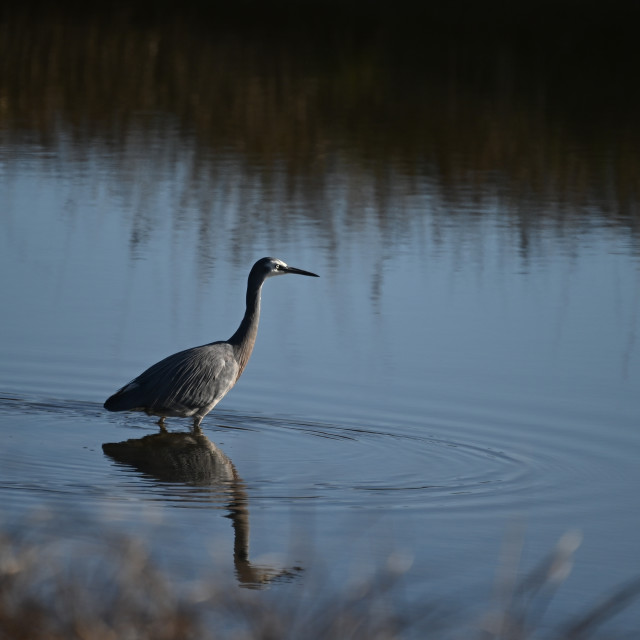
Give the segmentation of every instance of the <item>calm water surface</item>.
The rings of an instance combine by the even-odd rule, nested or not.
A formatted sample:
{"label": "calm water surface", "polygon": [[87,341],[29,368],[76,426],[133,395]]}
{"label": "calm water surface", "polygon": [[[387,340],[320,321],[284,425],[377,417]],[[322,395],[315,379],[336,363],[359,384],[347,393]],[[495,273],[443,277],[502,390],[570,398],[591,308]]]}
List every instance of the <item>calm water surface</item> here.
{"label": "calm water surface", "polygon": [[[60,127],[47,141],[22,126],[4,130],[0,158],[0,189],[2,193],[0,381],[0,496],[3,520],[10,522],[46,509],[57,534],[88,541],[101,526],[145,537],[161,562],[183,579],[214,571],[247,586],[273,581],[272,589],[295,590],[301,581],[320,574],[328,590],[401,556],[408,568],[403,579],[409,600],[423,603],[435,595],[476,606],[488,598],[506,532],[515,521],[525,529],[523,570],[534,566],[566,531],[579,530],[584,538],[572,574],[555,597],[545,619],[551,624],[584,610],[621,583],[639,575],[640,399],[640,240],[610,199],[587,198],[573,182],[563,191],[521,193],[508,176],[465,171],[477,158],[461,156],[453,186],[430,164],[408,156],[386,158],[384,165],[355,158],[347,140],[317,151],[317,171],[292,176],[290,158],[253,159],[231,147],[205,147],[174,118],[158,110],[130,124],[125,137],[114,141]],[[248,268],[265,254],[320,274],[320,279],[289,278],[266,282],[258,344],[240,383],[204,421],[202,441],[148,439],[158,431],[151,417],[108,413],[101,408],[106,397],[153,362],[183,348],[231,336],[241,319]],[[630,608],[611,623],[620,633],[640,628],[639,608]],[[169,420],[171,433],[186,433],[189,422]],[[587,145],[572,154],[603,163]],[[103,452],[102,444],[145,439],[127,446]],[[618,170],[612,158],[604,163],[612,175]]]}

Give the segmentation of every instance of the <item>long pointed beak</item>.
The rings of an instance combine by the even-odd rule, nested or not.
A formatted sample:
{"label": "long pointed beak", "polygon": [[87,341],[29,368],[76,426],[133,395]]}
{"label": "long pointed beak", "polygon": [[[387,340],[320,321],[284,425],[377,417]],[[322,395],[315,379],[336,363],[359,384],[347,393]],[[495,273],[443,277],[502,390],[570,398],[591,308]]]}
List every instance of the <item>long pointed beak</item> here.
{"label": "long pointed beak", "polygon": [[285,273],[297,274],[306,276],[319,277],[317,274],[307,271],[303,270],[293,267],[287,265],[284,269]]}

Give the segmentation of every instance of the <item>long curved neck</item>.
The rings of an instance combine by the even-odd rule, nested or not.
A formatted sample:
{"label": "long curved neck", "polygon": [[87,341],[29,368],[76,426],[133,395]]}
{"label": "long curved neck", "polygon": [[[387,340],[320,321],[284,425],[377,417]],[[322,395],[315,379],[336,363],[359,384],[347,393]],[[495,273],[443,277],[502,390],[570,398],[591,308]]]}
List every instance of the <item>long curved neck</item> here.
{"label": "long curved neck", "polygon": [[248,284],[246,299],[246,310],[241,323],[234,335],[228,341],[237,351],[240,369],[238,374],[238,378],[245,368],[253,349],[255,342],[259,325],[261,293],[262,282],[255,282],[250,278]]}

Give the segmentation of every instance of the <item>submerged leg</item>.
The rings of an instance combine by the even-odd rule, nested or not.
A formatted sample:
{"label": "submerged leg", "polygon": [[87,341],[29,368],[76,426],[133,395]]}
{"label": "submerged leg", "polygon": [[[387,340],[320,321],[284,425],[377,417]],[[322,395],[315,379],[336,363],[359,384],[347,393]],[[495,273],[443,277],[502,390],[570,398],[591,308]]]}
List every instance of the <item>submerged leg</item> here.
{"label": "submerged leg", "polygon": [[165,418],[163,415],[157,422],[157,423],[162,431],[166,431]]}
{"label": "submerged leg", "polygon": [[194,417],[193,426],[193,430],[197,432],[202,430],[201,429],[201,423],[203,418],[200,416],[196,416]]}

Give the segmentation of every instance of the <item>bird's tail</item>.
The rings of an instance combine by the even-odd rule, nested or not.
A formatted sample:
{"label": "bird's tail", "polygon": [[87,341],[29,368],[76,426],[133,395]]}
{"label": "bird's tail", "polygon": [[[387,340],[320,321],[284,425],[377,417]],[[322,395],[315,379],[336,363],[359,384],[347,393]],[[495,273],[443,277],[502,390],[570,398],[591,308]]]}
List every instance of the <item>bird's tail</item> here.
{"label": "bird's tail", "polygon": [[140,399],[137,397],[136,388],[130,383],[118,391],[107,399],[104,404],[104,408],[113,412],[132,410],[137,409],[140,405]]}

